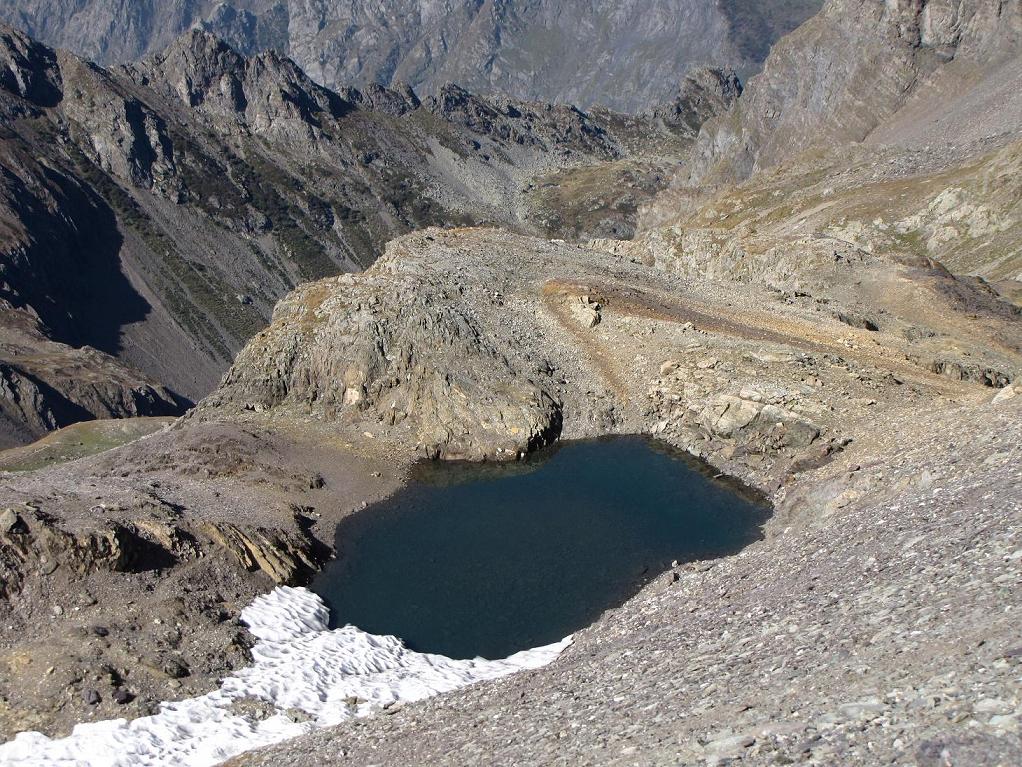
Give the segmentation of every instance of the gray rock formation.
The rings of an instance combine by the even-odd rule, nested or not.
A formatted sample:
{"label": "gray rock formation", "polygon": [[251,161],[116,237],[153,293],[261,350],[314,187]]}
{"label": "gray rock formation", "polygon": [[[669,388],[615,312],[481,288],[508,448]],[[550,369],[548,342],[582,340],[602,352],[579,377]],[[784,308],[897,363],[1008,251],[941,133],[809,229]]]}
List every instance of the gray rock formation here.
{"label": "gray rock formation", "polygon": [[654,108],[649,114],[653,117],[674,128],[680,128],[697,133],[705,122],[711,118],[729,111],[741,96],[743,88],[737,74],[731,69],[708,69],[704,68],[695,70],[687,75],[677,93],[671,100]]}
{"label": "gray rock formation", "polygon": [[[406,242],[397,240],[365,276],[347,275],[303,286],[278,305],[272,325],[246,345],[216,393],[205,402],[203,413],[247,411],[303,418],[310,416],[376,430],[378,423],[401,431],[427,457],[510,460],[553,441],[560,435],[561,412],[551,385],[550,371],[537,361],[523,339],[509,338],[492,321],[492,313],[474,311],[463,299],[466,292],[481,293],[475,280],[451,281],[458,268],[452,263],[437,269],[431,259],[413,257]],[[472,264],[473,275],[494,286],[497,275],[479,275],[480,265]],[[422,234],[431,243],[439,232]],[[499,290],[489,300],[499,303]]]}
{"label": "gray rock formation", "polygon": [[316,0],[261,0],[137,2],[118,0],[1,0],[0,17],[44,41],[104,63],[123,63],[159,52],[186,30],[197,25],[222,37],[246,54],[271,49],[290,56],[318,82],[334,88],[355,84],[406,82],[428,93],[451,81],[477,93],[506,95],[521,99],[564,102],[587,106],[602,104],[621,110],[638,111],[667,99],[692,67],[731,65],[747,76],[758,69],[772,43],[817,11],[821,0],[657,0],[538,2],[515,0],[446,0],[441,3],[411,0],[323,2]]}
{"label": "gray rock formation", "polygon": [[[1017,1],[957,0],[829,0],[821,12],[774,47],[762,72],[751,81],[737,110],[706,126],[688,176],[691,182],[739,180],[807,149],[867,140],[875,132],[886,142],[896,141],[899,112],[913,125],[900,125],[901,132],[915,132],[911,140],[917,147],[927,140],[918,130],[927,112],[942,114],[942,135],[928,137],[951,143],[968,139],[977,130],[997,131],[1000,127],[997,115],[983,114],[986,126],[976,126],[977,105],[962,100],[966,93],[976,94],[976,81],[989,76],[987,101],[999,101],[998,111],[1011,113],[1007,128],[1016,122],[1020,110],[1017,63],[1022,40],[1022,11]],[[879,128],[889,126],[885,136]]]}

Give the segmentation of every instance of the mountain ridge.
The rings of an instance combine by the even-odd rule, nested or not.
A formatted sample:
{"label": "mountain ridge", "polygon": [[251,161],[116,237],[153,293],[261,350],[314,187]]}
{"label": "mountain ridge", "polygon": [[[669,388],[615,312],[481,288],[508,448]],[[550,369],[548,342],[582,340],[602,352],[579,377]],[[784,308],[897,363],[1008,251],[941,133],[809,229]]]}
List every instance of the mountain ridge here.
{"label": "mountain ridge", "polygon": [[743,77],[757,71],[771,44],[818,10],[821,0],[632,0],[623,3],[597,0],[522,2],[518,0],[388,0],[384,3],[349,0],[338,4],[303,0],[173,0],[169,2],[110,0],[1,0],[0,18],[49,44],[68,49],[104,64],[129,63],[158,53],[187,29],[198,26],[223,38],[246,56],[272,49],[297,61],[318,83],[336,90],[351,85],[408,83],[421,93],[434,93],[449,81],[482,95],[504,95],[523,100],[573,103],[585,109],[600,104],[620,111],[639,112],[667,99],[688,72],[703,66],[736,68]]}

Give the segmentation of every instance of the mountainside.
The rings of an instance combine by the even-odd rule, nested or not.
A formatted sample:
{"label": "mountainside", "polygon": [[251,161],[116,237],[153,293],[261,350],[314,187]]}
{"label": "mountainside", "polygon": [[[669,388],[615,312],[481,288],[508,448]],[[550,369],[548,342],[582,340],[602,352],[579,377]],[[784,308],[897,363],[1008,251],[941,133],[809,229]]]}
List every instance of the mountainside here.
{"label": "mountainside", "polygon": [[311,0],[166,0],[0,0],[0,18],[49,44],[65,48],[102,63],[127,63],[163,50],[181,33],[196,25],[222,37],[246,55],[270,49],[293,58],[316,82],[335,88],[361,83],[393,85],[402,81],[431,94],[450,81],[481,94],[502,94],[521,99],[571,103],[586,107],[599,104],[626,111],[640,111],[668,98],[686,73],[699,66],[733,66],[745,77],[758,69],[772,43],[817,11],[822,0],[629,0],[620,3],[607,0],[442,0],[409,0],[322,2]]}
{"label": "mountainside", "polygon": [[[0,252],[0,298],[34,318],[41,336],[74,349],[91,346],[139,373],[116,375],[167,387],[179,398],[198,399],[212,388],[243,343],[267,321],[274,303],[300,282],[368,266],[391,237],[422,226],[492,223],[559,236],[627,236],[633,231],[638,205],[665,185],[669,169],[691,144],[703,120],[732,104],[740,89],[734,75],[711,70],[687,77],[671,102],[640,118],[502,98],[483,99],[451,84],[421,101],[410,88],[391,90],[376,85],[333,92],[312,82],[295,63],[270,51],[247,59],[208,32],[190,31],[163,53],[132,66],[107,69],[46,47],[10,29],[0,31]],[[594,195],[569,186],[562,195],[547,192],[597,168],[609,183]],[[83,401],[37,365],[34,375],[65,399]],[[42,423],[65,426],[70,418],[39,417],[22,432],[38,436]],[[131,408],[82,406],[91,414],[131,414]],[[566,212],[583,204],[589,215],[580,225]],[[162,415],[162,405],[141,414]]]}
{"label": "mountainside", "polygon": [[1022,36],[1022,6],[1015,0],[996,2],[982,0],[829,0],[821,12],[774,47],[762,73],[752,80],[738,109],[706,127],[689,171],[694,182],[743,180],[758,169],[770,167],[807,149],[870,140],[921,147],[927,143],[958,144],[1017,129],[1022,103],[1017,87]]}
{"label": "mountainside", "polygon": [[932,1],[830,0],[820,13],[774,47],[761,74],[751,80],[734,110],[705,122],[692,155],[667,190],[643,210],[641,225],[658,248],[671,241],[678,247],[697,230],[712,230],[731,253],[757,258],[780,239],[798,235],[851,243],[869,252],[899,251],[938,260],[955,273],[984,278],[1011,301],[1022,295],[1022,194],[1016,181],[1022,148],[1022,5],[1016,0],[995,3],[984,0]]}

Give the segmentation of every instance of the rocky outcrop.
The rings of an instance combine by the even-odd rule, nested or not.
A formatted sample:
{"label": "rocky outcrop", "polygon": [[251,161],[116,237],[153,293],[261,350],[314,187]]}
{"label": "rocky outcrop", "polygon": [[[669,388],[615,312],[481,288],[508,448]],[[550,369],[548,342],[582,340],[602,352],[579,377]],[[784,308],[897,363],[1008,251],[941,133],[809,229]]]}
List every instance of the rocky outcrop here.
{"label": "rocky outcrop", "polygon": [[625,2],[479,2],[456,0],[438,4],[416,0],[389,0],[379,3],[351,0],[340,3],[313,3],[296,0],[171,1],[125,5],[113,0],[35,0],[0,7],[0,17],[52,45],[58,45],[103,63],[128,62],[159,52],[189,28],[198,27],[218,35],[247,55],[271,49],[291,57],[319,83],[335,89],[361,82],[393,86],[402,81],[431,94],[450,81],[486,95],[502,94],[525,100],[566,102],[586,106],[602,104],[621,110],[638,111],[671,97],[679,81],[696,65],[731,65],[746,75],[758,69],[772,43],[817,11],[821,0],[723,0],[629,0]]}
{"label": "rocky outcrop", "polygon": [[136,572],[140,569],[152,569],[167,566],[175,556],[137,527],[115,524],[106,529],[83,531],[66,531],[51,517],[30,504],[20,508],[8,507],[0,515],[0,569],[4,577],[0,581],[0,598],[9,599],[18,591],[24,579],[30,575],[49,575],[61,568],[66,573],[82,575],[99,570],[115,572]]}
{"label": "rocky outcrop", "polygon": [[59,53],[62,77],[68,95],[61,102],[61,111],[72,124],[71,130],[86,158],[102,172],[133,187],[155,190],[176,200],[179,187],[174,159],[174,148],[164,119],[152,108],[131,93],[107,73],[73,56]]}
{"label": "rocky outcrop", "polygon": [[[461,299],[468,285],[448,282],[444,274],[431,273],[429,261],[414,257],[405,243],[393,243],[384,257],[362,276],[347,275],[303,286],[277,306],[271,326],[252,340],[228,372],[219,390],[204,403],[202,413],[249,411],[279,417],[324,419],[373,435],[378,426],[404,434],[422,454],[432,457],[510,460],[553,441],[560,434],[561,414],[550,377],[528,361],[532,354],[520,340],[497,346],[483,317]],[[535,371],[522,376],[523,367]]]}
{"label": "rocky outcrop", "polygon": [[213,543],[233,555],[242,566],[251,571],[260,571],[271,578],[275,584],[284,585],[302,583],[319,570],[323,563],[319,547],[308,537],[273,528],[248,528],[230,524],[203,523],[198,530]]}
{"label": "rocky outcrop", "polygon": [[223,125],[293,143],[313,140],[321,135],[322,119],[336,118],[352,107],[335,93],[313,83],[293,61],[271,52],[248,58],[242,56],[220,39],[208,33],[193,30],[174,42],[167,50],[137,66],[133,77],[153,84],[156,88],[177,96],[184,105]]}
{"label": "rocky outcrop", "polygon": [[62,93],[61,73],[54,52],[21,32],[8,28],[0,32],[0,88],[15,94],[38,106],[53,106],[60,100]]}
{"label": "rocky outcrop", "polygon": [[[829,417],[831,397],[869,409],[881,390],[900,400],[910,379],[915,387],[1004,386],[1017,376],[1019,342],[1016,311],[992,295],[925,261],[866,254],[825,241],[799,240],[786,243],[789,260],[745,252],[692,254],[696,262],[686,265],[687,253],[667,247],[648,260],[513,236],[493,230],[427,230],[391,242],[385,256],[363,275],[347,275],[304,285],[278,306],[272,324],[245,347],[219,389],[195,411],[199,422],[227,420],[319,429],[370,450],[452,458],[513,459],[562,435],[580,436],[628,427],[664,435],[694,451],[752,464],[766,485],[795,466],[813,465],[840,449],[847,434]],[[952,318],[971,314],[993,329],[990,337],[963,339]],[[666,341],[643,336],[636,324],[649,317],[665,323]],[[692,279],[701,287],[700,297],[664,294],[662,283],[682,292]],[[872,327],[852,327],[834,314],[877,318]],[[729,302],[709,309],[710,294],[742,297],[740,310]],[[666,342],[680,354],[665,360],[660,349]],[[570,352],[553,337],[570,339]],[[774,273],[762,268],[777,260]]]}
{"label": "rocky outcrop", "polygon": [[[8,507],[0,513],[0,599],[8,600],[17,594],[27,579],[51,575],[58,570],[66,577],[84,576],[95,572],[136,573],[169,568],[210,554],[218,548],[245,569],[262,573],[280,585],[302,583],[322,565],[322,546],[301,532],[278,527],[274,529],[207,521],[176,523],[154,519],[152,509],[144,509],[152,516],[116,522],[91,529],[70,529],[33,503],[18,507]],[[97,507],[96,511],[106,514],[117,514],[118,508]]]}
{"label": "rocky outcrop", "polygon": [[571,106],[520,102],[505,98],[485,99],[472,94],[457,85],[445,84],[438,94],[427,98],[426,105],[429,110],[451,123],[461,125],[475,133],[522,146],[538,146],[548,150],[572,152],[609,159],[620,155],[620,151],[605,125],[601,125],[599,120]]}
{"label": "rocky outcrop", "polygon": [[649,115],[674,129],[680,129],[695,135],[707,120],[725,113],[732,108],[742,93],[743,87],[733,68],[722,69],[700,68],[686,75],[678,92],[672,99],[654,108]]}

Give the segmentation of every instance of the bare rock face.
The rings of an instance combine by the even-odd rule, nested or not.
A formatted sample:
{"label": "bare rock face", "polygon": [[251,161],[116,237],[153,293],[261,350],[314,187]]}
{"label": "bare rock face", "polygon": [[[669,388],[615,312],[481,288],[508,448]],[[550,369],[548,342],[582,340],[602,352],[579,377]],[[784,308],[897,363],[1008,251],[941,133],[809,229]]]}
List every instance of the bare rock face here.
{"label": "bare rock face", "polygon": [[[865,139],[930,84],[966,70],[973,79],[980,69],[1017,56],[1022,26],[1022,11],[1017,0],[996,3],[980,0],[828,0],[822,11],[773,48],[762,72],[751,81],[737,109],[704,127],[695,161],[687,172],[690,184],[745,179],[757,169],[769,167],[812,146],[831,146]],[[949,111],[958,94],[944,93],[931,107]],[[975,116],[963,115],[958,119],[971,120]]]}
{"label": "bare rock face", "polygon": [[346,275],[302,286],[277,306],[271,326],[253,339],[240,355],[218,391],[203,403],[200,413],[256,411],[284,418],[309,418],[340,422],[373,437],[373,429],[397,430],[429,457],[512,459],[554,440],[560,432],[561,416],[549,375],[522,376],[522,369],[537,368],[523,339],[491,340],[491,328],[463,299],[464,285],[450,281],[450,272],[431,270],[428,258],[399,240],[389,246],[386,254],[363,276]]}
{"label": "bare rock face", "polygon": [[708,119],[724,113],[732,108],[742,93],[743,88],[736,72],[732,68],[716,69],[703,67],[695,70],[686,75],[678,92],[673,99],[657,107],[650,112],[651,116],[674,128],[680,128],[695,134]]}
{"label": "bare rock face", "polygon": [[177,40],[165,51],[135,68],[135,78],[155,84],[157,88],[174,94],[188,107],[239,131],[249,131],[294,142],[311,141],[318,137],[321,117],[336,118],[352,107],[336,94],[313,83],[293,61],[271,52],[248,58],[242,56],[220,39],[208,33],[193,30]]}
{"label": "bare rock face", "polygon": [[606,128],[595,119],[572,106],[521,102],[502,97],[486,99],[474,95],[454,84],[445,84],[437,95],[429,97],[426,102],[427,108],[447,121],[461,125],[476,133],[501,139],[520,146],[538,146],[580,152],[597,157],[610,158],[618,156],[619,152]]}
{"label": "bare rock face", "polygon": [[542,2],[449,0],[440,3],[415,0],[321,2],[317,0],[206,0],[124,4],[115,0],[34,0],[0,5],[0,17],[50,44],[64,47],[103,63],[124,63],[157,53],[190,28],[198,27],[221,36],[245,55],[273,49],[292,58],[319,83],[335,89],[352,84],[380,83],[391,87],[403,81],[424,92],[436,92],[449,81],[479,93],[508,95],[518,99],[565,102],[587,107],[599,104],[634,113],[669,98],[690,68],[707,64],[735,66],[744,75],[757,71],[772,43],[820,9],[820,0],[722,0],[655,0]]}
{"label": "bare rock face", "polygon": [[7,28],[0,35],[0,88],[16,94],[33,103],[43,106],[52,106],[59,101],[62,89],[61,76],[54,52],[20,32]]}
{"label": "bare rock face", "polygon": [[153,109],[131,94],[106,73],[73,56],[58,54],[67,93],[61,106],[79,135],[79,144],[88,158],[104,172],[133,186],[161,191],[166,195],[176,197],[174,150],[163,119]]}

